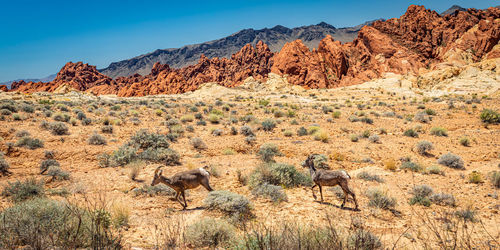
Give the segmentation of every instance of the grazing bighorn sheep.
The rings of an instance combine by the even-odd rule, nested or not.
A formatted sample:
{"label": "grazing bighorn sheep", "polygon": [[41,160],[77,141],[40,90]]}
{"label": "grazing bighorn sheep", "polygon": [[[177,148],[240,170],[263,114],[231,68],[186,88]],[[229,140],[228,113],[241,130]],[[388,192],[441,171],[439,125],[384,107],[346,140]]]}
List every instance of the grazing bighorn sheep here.
{"label": "grazing bighorn sheep", "polygon": [[[184,207],[182,208],[186,210],[187,204],[185,197],[185,190],[189,189],[193,189],[201,185],[209,191],[213,191],[209,183],[209,178],[210,174],[204,168],[200,168],[182,172],[176,174],[169,178],[162,176],[162,169],[161,171],[159,166],[154,173],[154,178],[150,186],[154,186],[160,183],[163,183],[176,191],[175,199]],[[182,203],[178,196],[182,195],[184,203]]]}
{"label": "grazing bighorn sheep", "polygon": [[322,186],[333,186],[340,185],[344,193],[344,199],[341,208],[343,208],[347,200],[349,194],[353,197],[356,208],[354,209],[358,210],[358,204],[354,192],[348,187],[348,182],[351,177],[347,173],[347,172],[342,170],[338,171],[320,169],[316,169],[314,165],[314,158],[319,154],[311,154],[304,163],[303,167],[309,167],[311,177],[314,183],[311,189],[314,199],[317,198],[314,192],[314,187],[318,186],[320,191],[321,197],[321,202],[323,202]]}

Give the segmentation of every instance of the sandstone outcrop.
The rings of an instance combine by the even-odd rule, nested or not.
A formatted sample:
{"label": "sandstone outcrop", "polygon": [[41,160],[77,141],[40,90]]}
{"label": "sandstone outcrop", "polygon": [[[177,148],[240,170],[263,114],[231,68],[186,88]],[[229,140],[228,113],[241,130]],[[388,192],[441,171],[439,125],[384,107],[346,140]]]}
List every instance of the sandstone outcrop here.
{"label": "sandstone outcrop", "polygon": [[227,87],[239,86],[248,78],[264,82],[270,72],[286,77],[288,83],[306,88],[330,88],[358,84],[379,77],[388,72],[406,75],[417,75],[432,69],[438,69],[446,65],[462,66],[483,60],[500,57],[500,11],[497,7],[484,10],[469,9],[464,11],[455,11],[445,16],[421,6],[411,5],[401,18],[393,18],[386,21],[376,21],[372,25],[361,28],[356,39],[351,42],[343,44],[329,36],[321,40],[317,49],[311,50],[300,40],[287,43],[279,52],[273,54],[267,45],[260,41],[254,46],[248,44],[229,58],[209,58],[203,55],[196,64],[178,69],[172,68],[165,64],[155,63],[149,75],[144,76],[137,74],[127,77],[120,77],[113,79],[100,73],[95,67],[81,62],[66,64],[51,83],[16,82],[12,84],[12,90],[29,93],[40,91],[56,91],[61,85],[68,89],[90,92],[97,95],[112,94],[125,97],[164,94],[177,94],[195,90],[205,83],[212,82]]}

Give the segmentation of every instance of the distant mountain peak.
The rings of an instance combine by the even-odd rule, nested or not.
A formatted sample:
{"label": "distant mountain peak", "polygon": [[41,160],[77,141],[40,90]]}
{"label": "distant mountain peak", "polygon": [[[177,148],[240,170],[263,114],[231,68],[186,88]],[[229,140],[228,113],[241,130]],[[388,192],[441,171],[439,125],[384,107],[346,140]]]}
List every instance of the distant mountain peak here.
{"label": "distant mountain peak", "polygon": [[335,28],[334,26],[323,21],[319,23],[315,26],[317,26],[331,29],[335,29]]}
{"label": "distant mountain peak", "polygon": [[468,9],[462,7],[458,5],[454,5],[452,6],[448,9],[445,11],[439,14],[441,15],[443,15],[441,16],[455,13],[455,11],[464,11]]}

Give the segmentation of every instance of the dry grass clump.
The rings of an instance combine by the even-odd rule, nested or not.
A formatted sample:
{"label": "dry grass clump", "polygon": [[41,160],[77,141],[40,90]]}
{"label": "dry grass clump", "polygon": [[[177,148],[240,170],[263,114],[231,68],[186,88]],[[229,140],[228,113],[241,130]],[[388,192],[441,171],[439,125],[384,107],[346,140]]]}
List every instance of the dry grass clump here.
{"label": "dry grass clump", "polygon": [[238,221],[249,219],[253,216],[251,211],[253,208],[253,206],[249,200],[243,196],[238,194],[223,190],[219,190],[210,192],[203,202],[208,210],[213,210],[221,212],[225,214]]}
{"label": "dry grass clump", "polygon": [[451,168],[458,169],[465,169],[463,160],[458,156],[451,153],[447,153],[439,157],[437,163]]}
{"label": "dry grass clump", "polygon": [[236,228],[224,220],[218,219],[209,218],[205,218],[198,221],[192,224],[187,227],[184,236],[187,243],[194,247],[199,248],[209,247],[210,248],[220,248],[225,246],[228,247],[230,241],[234,240]]}

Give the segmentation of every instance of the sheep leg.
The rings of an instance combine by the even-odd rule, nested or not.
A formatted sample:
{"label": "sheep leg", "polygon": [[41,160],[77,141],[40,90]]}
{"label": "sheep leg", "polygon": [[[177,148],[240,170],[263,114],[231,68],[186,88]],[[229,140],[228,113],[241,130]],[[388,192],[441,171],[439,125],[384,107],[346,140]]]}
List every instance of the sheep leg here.
{"label": "sheep leg", "polygon": [[179,196],[180,196],[181,193],[177,191],[176,192],[176,196],[175,197],[176,201],[178,201],[184,208],[184,205],[181,201]]}
{"label": "sheep leg", "polygon": [[186,209],[187,208],[187,204],[185,196],[185,192],[183,189],[181,193],[182,193],[182,198],[183,196],[184,203],[183,207],[185,207],[182,209]]}
{"label": "sheep leg", "polygon": [[348,198],[348,193],[343,187],[342,189],[344,194],[344,198],[342,204],[341,203],[341,208],[344,208],[346,202]]}
{"label": "sheep leg", "polygon": [[312,193],[312,194],[315,200],[317,199],[317,198],[314,192],[314,187],[318,186],[315,184],[311,187]]}
{"label": "sheep leg", "polygon": [[322,191],[322,186],[318,184],[319,190],[320,190],[321,202],[323,202],[324,201]]}

